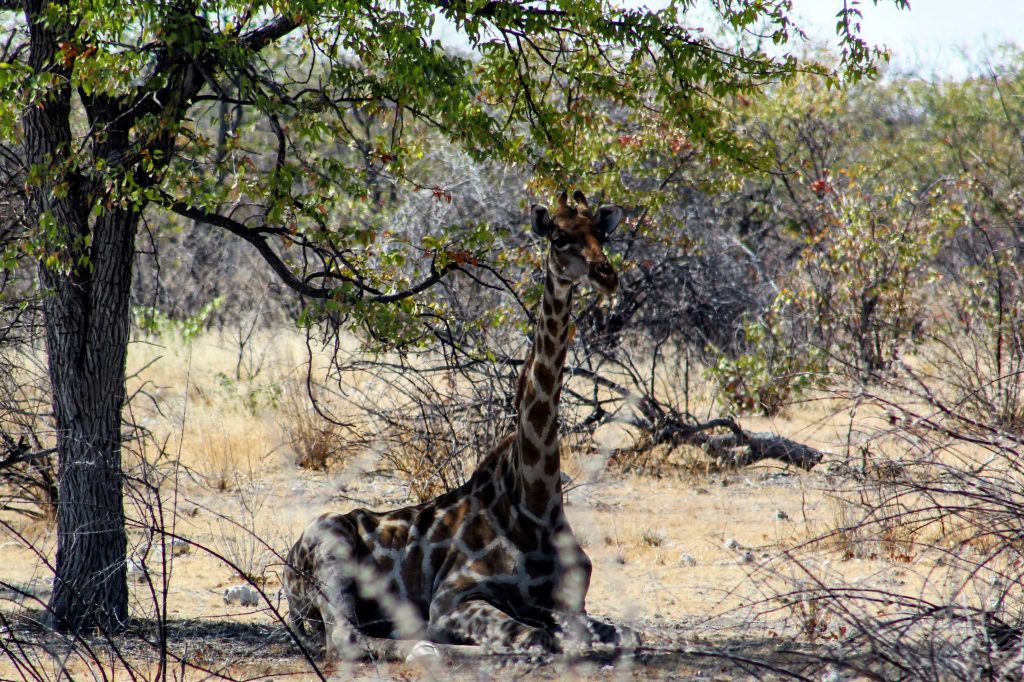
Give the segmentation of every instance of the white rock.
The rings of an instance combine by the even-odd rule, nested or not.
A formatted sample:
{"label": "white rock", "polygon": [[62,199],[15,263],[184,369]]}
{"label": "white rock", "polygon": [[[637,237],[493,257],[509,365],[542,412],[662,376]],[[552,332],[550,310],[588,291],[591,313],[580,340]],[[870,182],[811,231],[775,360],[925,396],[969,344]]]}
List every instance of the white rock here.
{"label": "white rock", "polygon": [[237,585],[227,588],[224,592],[224,600],[226,604],[237,603],[242,606],[257,606],[259,603],[259,596],[257,592],[248,585]]}
{"label": "white rock", "polygon": [[684,566],[692,567],[697,565],[697,560],[693,556],[686,552],[682,552],[679,557],[679,563]]}
{"label": "white rock", "polygon": [[724,541],[724,548],[730,551],[734,551],[742,549],[742,545],[734,539],[729,538]]}

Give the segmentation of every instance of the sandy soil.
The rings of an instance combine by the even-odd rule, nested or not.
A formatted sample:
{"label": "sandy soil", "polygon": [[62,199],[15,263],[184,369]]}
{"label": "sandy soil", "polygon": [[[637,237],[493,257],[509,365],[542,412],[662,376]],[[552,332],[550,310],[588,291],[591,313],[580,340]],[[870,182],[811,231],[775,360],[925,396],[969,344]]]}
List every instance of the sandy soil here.
{"label": "sandy soil", "polygon": [[[769,673],[756,667],[744,672],[721,652],[774,661],[793,647],[790,638],[804,627],[798,614],[781,606],[775,595],[787,589],[787,578],[799,583],[802,569],[788,563],[786,553],[836,520],[825,491],[825,476],[765,466],[702,477],[687,476],[643,477],[606,472],[570,491],[568,510],[577,533],[595,565],[588,606],[590,613],[644,632],[645,643],[665,651],[630,661],[538,664],[489,662],[493,673],[560,678],[571,673],[579,679],[707,675],[729,680],[742,673],[761,678]],[[270,549],[283,554],[308,520],[321,511],[358,505],[385,508],[405,502],[402,483],[382,475],[324,476],[297,471],[286,461],[280,461],[266,472],[259,491],[266,501],[253,518],[252,529],[272,546],[251,548],[250,528],[233,527],[229,520],[246,494],[238,489],[214,493],[198,487],[183,486],[175,531],[197,545],[169,561],[168,616],[175,622],[191,661],[199,665],[226,665],[235,676],[312,676],[296,649],[287,642],[271,606],[246,607],[225,603],[224,590],[244,582],[214,554],[251,562],[266,579],[263,590],[281,614],[286,608],[278,596],[280,559]],[[824,565],[838,581],[870,581],[917,590],[930,568],[887,559],[841,559],[829,551],[799,551],[800,561]],[[45,601],[49,586],[48,573],[36,551],[16,538],[6,538],[0,548],[2,579]],[[403,666],[369,666],[336,672],[343,678],[356,673],[371,678],[464,676],[478,679],[479,663],[452,661],[442,670]],[[132,581],[133,611],[144,618],[153,615],[152,596],[146,582]],[[30,527],[25,534],[52,560],[52,532]],[[33,601],[4,594],[0,606],[10,614]],[[0,679],[20,677],[0,660]],[[154,549],[146,562],[159,571],[161,555]],[[703,647],[717,654],[708,658],[691,652]],[[224,628],[250,627],[233,635]],[[189,678],[205,677],[195,670]]]}
{"label": "sandy soil", "polygon": [[[897,587],[911,594],[934,589],[935,563],[926,556],[901,556],[897,551],[850,552],[841,540],[806,547],[805,542],[843,524],[844,507],[831,492],[836,482],[827,476],[829,461],[810,474],[768,463],[738,471],[701,473],[666,460],[655,475],[637,476],[603,464],[608,442],[603,449],[570,457],[565,467],[574,477],[566,506],[576,533],[595,565],[587,609],[593,614],[640,631],[651,648],[638,657],[576,661],[447,661],[432,666],[369,664],[333,671],[337,679],[360,677],[376,679],[517,677],[557,679],[688,678],[723,679],[775,677],[771,669],[742,663],[745,659],[779,662],[830,640],[829,623],[817,623],[814,637],[807,637],[809,614],[779,601],[778,595],[814,575],[841,582]],[[377,470],[377,462],[365,459],[328,474],[296,469],[270,413],[242,418],[220,405],[225,399],[192,360],[188,384],[169,370],[152,365],[145,380],[172,417],[183,385],[191,386],[191,414],[179,428],[181,469],[161,487],[168,528],[193,544],[186,551],[164,555],[136,528],[131,533],[133,554],[158,578],[162,565],[170,574],[166,600],[173,650],[197,667],[187,669],[190,680],[208,677],[201,669],[228,668],[233,677],[314,679],[312,669],[286,638],[273,610],[286,610],[278,595],[281,558],[306,523],[321,511],[359,506],[384,509],[410,503],[408,482]],[[23,591],[0,590],[0,614],[20,621],[28,638],[46,639],[28,624],[48,595],[55,540],[52,527],[14,520],[16,533],[0,533],[0,581]],[[839,454],[850,429],[842,411],[823,404],[795,410],[774,421],[746,419],[746,429],[775,432]],[[221,558],[226,557],[260,581],[268,600],[255,607],[225,603],[225,590],[244,583]],[[141,574],[131,580],[133,613],[145,620],[154,614],[154,597]],[[89,678],[95,674],[80,658],[40,657],[39,668],[54,678],[62,666]],[[0,655],[0,679],[32,677]],[[138,644],[137,664],[155,677],[159,664]],[[128,498],[128,515],[139,519],[147,501]],[[178,372],[184,365],[181,355],[163,348],[150,352],[167,354]],[[143,367],[152,359],[143,351],[132,360]],[[181,677],[182,665],[175,664],[172,677]],[[224,464],[214,460],[231,452]]]}

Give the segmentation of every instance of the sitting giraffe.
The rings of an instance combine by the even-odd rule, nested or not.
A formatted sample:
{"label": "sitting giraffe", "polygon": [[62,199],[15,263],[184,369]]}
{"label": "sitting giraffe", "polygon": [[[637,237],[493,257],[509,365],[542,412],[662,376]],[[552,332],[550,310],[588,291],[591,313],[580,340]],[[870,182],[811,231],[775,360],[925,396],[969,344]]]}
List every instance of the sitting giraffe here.
{"label": "sitting giraffe", "polygon": [[563,192],[552,215],[543,205],[531,208],[533,232],[550,240],[543,297],[532,345],[519,377],[515,403],[518,410],[516,428],[492,450],[465,484],[428,502],[387,512],[361,510],[320,515],[306,528],[289,553],[283,579],[292,631],[308,646],[325,648],[329,658],[355,659],[365,655],[372,637],[423,638],[440,643],[473,644],[504,651],[554,651],[568,644],[620,643],[620,633],[612,626],[590,618],[583,610],[592,564],[574,537],[563,509],[558,433],[558,406],[568,342],[572,286],[584,280],[606,295],[615,292],[619,279],[601,247],[623,216],[620,206],[604,206],[592,212],[581,191],[574,192],[575,208]]}

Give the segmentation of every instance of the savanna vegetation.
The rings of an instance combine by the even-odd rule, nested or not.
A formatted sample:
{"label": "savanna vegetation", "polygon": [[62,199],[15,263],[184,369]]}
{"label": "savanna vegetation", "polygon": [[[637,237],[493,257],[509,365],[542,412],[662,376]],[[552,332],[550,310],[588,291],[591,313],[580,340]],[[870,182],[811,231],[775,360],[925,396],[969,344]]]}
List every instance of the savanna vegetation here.
{"label": "savanna vegetation", "polygon": [[[590,674],[605,663],[643,675],[697,674],[893,679],[1001,679],[1019,676],[1023,661],[1024,496],[1024,55],[1013,47],[993,52],[962,82],[877,73],[881,55],[859,40],[856,4],[837,3],[837,45],[819,54],[799,45],[787,2],[713,2],[698,28],[690,1],[660,11],[615,10],[598,3],[208,3],[0,2],[5,28],[0,74],[0,518],[6,550],[34,568],[0,570],[0,643],[5,669],[27,679],[126,674],[135,679],[331,674],[331,669],[287,636],[276,591],[283,554],[316,505],[401,504],[427,499],[462,482],[510,424],[514,388],[538,297],[541,251],[526,227],[528,208],[567,186],[625,207],[627,218],[610,244],[622,280],[616,297],[581,296],[561,405],[570,500],[614,519],[628,512],[612,504],[619,484],[657,490],[677,480],[690,492],[747,480],[747,498],[780,484],[793,491],[794,506],[749,522],[751,538],[719,538],[740,589],[692,609],[703,617],[652,622],[647,603],[620,615],[645,634],[645,647],[618,662],[494,660],[520,674]],[[591,529],[587,551],[628,567],[632,554],[695,569],[695,585],[723,566],[673,539],[691,516],[685,499],[623,541],[623,532]],[[217,625],[175,601],[199,556],[233,576],[228,600],[252,610]],[[464,36],[454,45],[431,37],[442,17]]]}

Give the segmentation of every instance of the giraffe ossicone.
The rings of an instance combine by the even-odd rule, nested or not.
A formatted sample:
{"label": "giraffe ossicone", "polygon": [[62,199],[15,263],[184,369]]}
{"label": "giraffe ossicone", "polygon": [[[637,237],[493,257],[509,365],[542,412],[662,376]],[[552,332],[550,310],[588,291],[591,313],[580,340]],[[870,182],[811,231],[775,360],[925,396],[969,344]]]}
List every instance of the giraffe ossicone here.
{"label": "giraffe ossicone", "polygon": [[558,406],[568,342],[573,285],[585,281],[604,294],[613,294],[619,279],[604,251],[604,243],[623,217],[621,207],[608,205],[592,211],[581,191],[574,192],[572,206],[563,191],[553,211],[538,205],[530,209],[533,232],[549,241],[546,261],[545,287],[531,345],[518,380],[515,402],[517,410],[516,429],[495,446],[465,484],[428,502],[383,513],[357,509],[344,513],[326,513],[311,521],[290,551],[283,577],[291,630],[306,644],[336,659],[354,659],[364,656],[371,638],[407,638],[454,644],[473,644],[504,651],[550,651],[591,646],[594,642],[616,645],[636,644],[635,638],[585,614],[585,600],[593,566],[573,534],[563,509],[561,465],[558,444]]}

